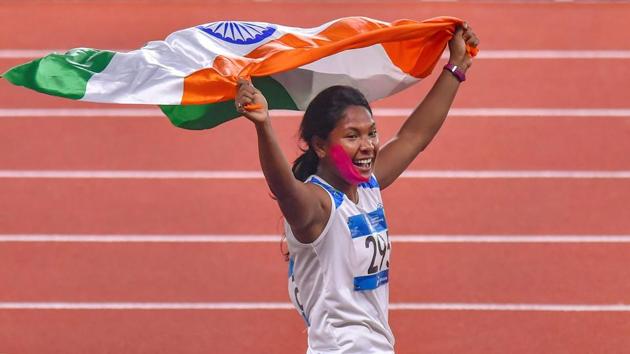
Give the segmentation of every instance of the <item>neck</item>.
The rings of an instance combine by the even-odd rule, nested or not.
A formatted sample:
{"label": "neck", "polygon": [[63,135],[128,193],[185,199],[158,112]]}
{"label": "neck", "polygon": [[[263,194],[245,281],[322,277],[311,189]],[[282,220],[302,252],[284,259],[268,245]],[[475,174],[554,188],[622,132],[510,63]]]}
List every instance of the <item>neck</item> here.
{"label": "neck", "polygon": [[326,168],[322,168],[322,164],[319,164],[316,174],[321,177],[333,187],[337,190],[345,194],[349,199],[355,203],[358,203],[358,198],[357,185],[348,182],[337,174],[331,172],[331,170]]}

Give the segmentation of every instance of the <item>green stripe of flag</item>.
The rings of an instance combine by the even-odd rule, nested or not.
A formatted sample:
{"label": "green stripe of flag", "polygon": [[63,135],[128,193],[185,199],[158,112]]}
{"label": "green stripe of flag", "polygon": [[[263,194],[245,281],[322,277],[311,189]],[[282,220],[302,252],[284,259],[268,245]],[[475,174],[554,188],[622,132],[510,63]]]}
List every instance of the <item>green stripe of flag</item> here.
{"label": "green stripe of flag", "polygon": [[[14,84],[48,94],[73,99],[80,99],[84,97],[89,79],[95,74],[102,72],[114,57],[116,52],[84,48],[76,48],[64,54],[50,54],[45,57],[14,67],[1,76]],[[161,109],[175,126],[192,130],[208,129],[240,116],[235,107],[234,100],[230,100],[211,104],[195,105],[161,105]],[[265,95],[270,109],[278,109],[299,110],[285,88],[277,81],[271,77],[254,77],[251,82]]]}
{"label": "green stripe of flag", "polygon": [[81,99],[85,94],[88,80],[95,74],[103,71],[115,54],[115,52],[83,48],[76,48],[64,54],[50,54],[44,57],[13,68],[1,75],[13,84],[26,87],[47,94],[74,99]]}
{"label": "green stripe of flag", "polygon": [[[242,115],[236,111],[234,100],[230,100],[211,104],[195,105],[164,105],[160,106],[161,109],[175,126],[182,128],[194,130],[208,129],[235,118]],[[277,81],[271,77],[254,77],[252,80],[253,85],[260,90],[268,101],[269,109],[277,109],[298,110],[297,106],[285,88]]]}

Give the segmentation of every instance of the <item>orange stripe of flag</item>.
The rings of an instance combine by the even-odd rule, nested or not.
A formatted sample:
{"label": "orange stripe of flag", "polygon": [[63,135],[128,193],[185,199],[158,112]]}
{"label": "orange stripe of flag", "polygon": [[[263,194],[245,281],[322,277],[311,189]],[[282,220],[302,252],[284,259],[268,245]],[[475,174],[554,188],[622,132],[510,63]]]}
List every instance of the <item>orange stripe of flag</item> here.
{"label": "orange stripe of flag", "polygon": [[[217,102],[234,98],[236,83],[239,77],[265,76],[293,69],[345,50],[366,47],[381,43],[393,63],[403,71],[415,77],[422,78],[428,76],[439,59],[448,41],[452,36],[456,25],[464,21],[451,17],[439,17],[419,23],[406,20],[394,22],[392,26],[362,18],[349,18],[334,23],[313,37],[304,37],[293,34],[288,34],[264,44],[254,50],[245,57],[230,58],[223,56],[216,57],[212,68],[202,69],[185,78],[182,104],[193,104]],[[212,87],[211,93],[207,87]]]}

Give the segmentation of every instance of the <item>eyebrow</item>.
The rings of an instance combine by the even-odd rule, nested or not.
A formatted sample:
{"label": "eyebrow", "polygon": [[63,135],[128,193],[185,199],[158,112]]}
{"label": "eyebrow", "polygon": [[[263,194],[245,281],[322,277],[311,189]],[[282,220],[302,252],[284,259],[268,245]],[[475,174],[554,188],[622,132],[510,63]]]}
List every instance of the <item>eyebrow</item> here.
{"label": "eyebrow", "polygon": [[[347,127],[344,129],[353,130],[354,130],[358,132],[361,129],[354,126],[349,126],[351,127]],[[369,128],[370,130],[376,128],[376,122],[373,122],[370,126]]]}

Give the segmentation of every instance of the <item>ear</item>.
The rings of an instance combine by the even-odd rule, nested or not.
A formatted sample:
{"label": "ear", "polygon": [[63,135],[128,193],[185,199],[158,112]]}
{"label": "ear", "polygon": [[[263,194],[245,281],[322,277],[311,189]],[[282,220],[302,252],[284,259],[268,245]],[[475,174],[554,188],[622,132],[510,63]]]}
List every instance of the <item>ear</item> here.
{"label": "ear", "polygon": [[311,145],[314,150],[314,151],[320,160],[324,158],[326,155],[326,149],[327,145],[326,141],[320,138],[321,137],[314,136],[311,141]]}

